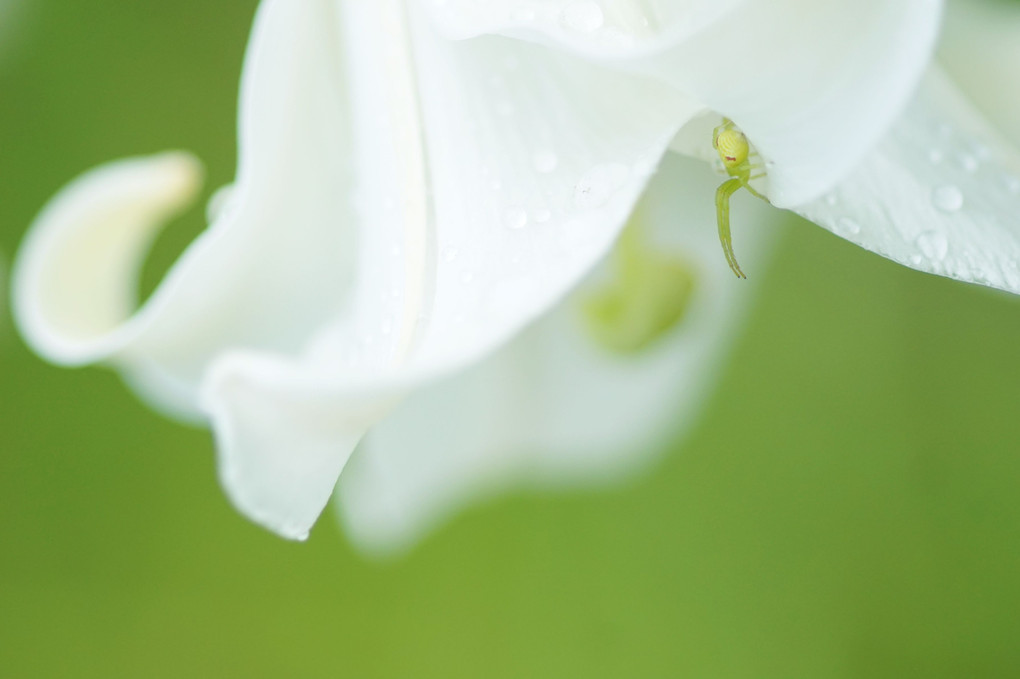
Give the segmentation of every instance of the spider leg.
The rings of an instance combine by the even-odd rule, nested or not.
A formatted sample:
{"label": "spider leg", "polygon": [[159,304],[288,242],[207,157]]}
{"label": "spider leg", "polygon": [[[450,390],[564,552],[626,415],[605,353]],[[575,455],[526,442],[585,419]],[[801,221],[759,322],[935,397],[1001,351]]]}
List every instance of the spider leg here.
{"label": "spider leg", "polygon": [[753,196],[762,200],[767,203],[771,204],[770,200],[763,194],[752,187],[748,183],[751,179],[755,179],[763,177],[765,175],[759,175],[757,176],[752,176],[746,181],[742,183],[743,187]]}
{"label": "spider leg", "polygon": [[747,183],[738,178],[734,178],[725,182],[718,187],[716,194],[716,206],[719,238],[728,264],[738,278],[747,279],[737,262],[733,251],[730,227],[730,197],[743,186]]}
{"label": "spider leg", "polygon": [[[765,195],[758,191],[750,185],[750,181],[765,177],[766,173],[762,172],[758,174],[751,174],[750,168],[746,173],[739,174],[736,178],[740,180],[742,185],[750,194],[759,199],[771,204],[769,200]],[[751,166],[752,170],[755,166]]]}

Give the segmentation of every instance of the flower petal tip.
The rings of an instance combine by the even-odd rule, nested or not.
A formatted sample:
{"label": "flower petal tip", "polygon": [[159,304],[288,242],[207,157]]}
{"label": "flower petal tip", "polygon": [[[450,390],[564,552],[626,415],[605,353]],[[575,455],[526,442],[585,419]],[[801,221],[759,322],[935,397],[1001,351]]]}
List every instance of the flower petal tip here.
{"label": "flower petal tip", "polygon": [[167,220],[191,202],[201,186],[204,172],[199,161],[188,152],[172,151],[151,156],[118,160],[86,172],[57,193],[32,224],[20,250],[13,275],[12,300],[15,319],[28,344],[52,362],[79,366],[110,352],[111,333],[129,318],[135,307],[137,275],[149,244]]}

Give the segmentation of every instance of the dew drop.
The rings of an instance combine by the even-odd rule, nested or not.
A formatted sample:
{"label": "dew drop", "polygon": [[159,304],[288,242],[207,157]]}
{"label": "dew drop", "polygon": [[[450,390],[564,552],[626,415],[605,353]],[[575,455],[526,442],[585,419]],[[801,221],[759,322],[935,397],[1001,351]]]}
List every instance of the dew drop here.
{"label": "dew drop", "polygon": [[216,221],[220,217],[228,213],[233,206],[233,200],[235,196],[234,185],[228,184],[215,191],[208,201],[206,209],[206,219],[210,222]]}
{"label": "dew drop", "polygon": [[928,151],[928,159],[931,164],[937,164],[941,163],[944,157],[943,152],[939,149],[933,148]]}
{"label": "dew drop", "polygon": [[444,261],[448,262],[452,262],[458,257],[458,252],[455,248],[451,247],[447,247],[443,253],[443,257]]}
{"label": "dew drop", "polygon": [[534,219],[536,223],[543,223],[548,222],[551,218],[551,211],[545,208],[541,208],[536,210],[534,214]]}
{"label": "dew drop", "polygon": [[461,276],[461,282],[466,285],[471,283],[474,279],[473,273],[469,271],[464,271]]}
{"label": "dew drop", "polygon": [[831,207],[836,205],[838,201],[837,195],[834,193],[827,194],[824,200],[826,204]]}
{"label": "dew drop", "polygon": [[958,158],[960,166],[966,173],[971,174],[975,173],[979,167],[979,161],[974,156],[967,154],[963,154]]}
{"label": "dew drop", "polygon": [[390,335],[393,329],[393,325],[391,321],[387,320],[382,323],[380,329],[380,333],[384,336]]}
{"label": "dew drop", "polygon": [[562,22],[569,29],[582,33],[591,33],[602,27],[604,23],[604,14],[602,8],[598,3],[591,0],[577,0],[566,6],[562,12]]}
{"label": "dew drop", "polygon": [[629,167],[619,163],[606,163],[597,165],[587,172],[575,186],[574,199],[576,206],[581,209],[590,209],[600,207],[609,201],[612,197],[628,180],[630,173]]}
{"label": "dew drop", "polygon": [[524,208],[517,206],[512,206],[506,210],[503,216],[504,225],[513,230],[518,230],[523,228],[528,223],[528,213]]}
{"label": "dew drop", "polygon": [[924,256],[931,260],[940,261],[944,259],[948,252],[948,242],[944,234],[936,231],[926,231],[919,235],[915,243]]}
{"label": "dew drop", "polygon": [[494,190],[501,190],[502,186],[501,180],[495,179],[490,182],[490,187]]}
{"label": "dew drop", "polygon": [[556,154],[550,151],[544,150],[535,153],[532,158],[533,167],[538,173],[547,174],[553,172],[557,167],[559,160]]}
{"label": "dew drop", "polygon": [[1016,177],[1017,176],[1007,174],[1003,176],[1002,180],[1004,188],[1011,194],[1016,194],[1020,193],[1020,178]]}
{"label": "dew drop", "polygon": [[962,193],[958,187],[951,185],[945,185],[935,189],[932,194],[932,201],[935,207],[940,210],[947,213],[952,213],[961,209],[964,202],[964,198]]}
{"label": "dew drop", "polygon": [[837,229],[840,235],[849,236],[853,236],[859,234],[861,230],[860,224],[851,218],[845,217],[838,219],[836,223]]}

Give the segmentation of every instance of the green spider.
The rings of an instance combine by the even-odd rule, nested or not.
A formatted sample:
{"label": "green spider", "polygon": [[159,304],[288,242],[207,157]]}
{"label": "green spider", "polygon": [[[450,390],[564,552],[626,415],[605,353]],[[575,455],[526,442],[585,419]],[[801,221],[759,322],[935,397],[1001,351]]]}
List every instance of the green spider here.
{"label": "green spider", "polygon": [[731,196],[742,187],[746,189],[754,196],[768,203],[768,198],[750,185],[751,181],[766,176],[764,171],[757,174],[751,174],[756,170],[764,168],[762,162],[750,162],[759,155],[752,151],[746,137],[730,119],[724,118],[722,124],[715,128],[713,134],[713,145],[722,161],[727,173],[731,178],[719,186],[716,193],[716,205],[719,237],[728,263],[731,269],[739,278],[747,279],[736,260],[732,245],[729,214]]}

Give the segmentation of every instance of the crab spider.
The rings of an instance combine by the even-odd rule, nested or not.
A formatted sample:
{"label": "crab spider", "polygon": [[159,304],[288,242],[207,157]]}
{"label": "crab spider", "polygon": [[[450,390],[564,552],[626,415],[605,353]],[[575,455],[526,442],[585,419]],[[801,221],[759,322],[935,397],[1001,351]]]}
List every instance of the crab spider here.
{"label": "crab spider", "polygon": [[757,153],[752,151],[746,137],[730,119],[724,118],[722,123],[713,130],[713,145],[719,156],[727,173],[731,178],[719,186],[716,193],[716,205],[719,237],[728,263],[731,269],[739,278],[746,279],[734,255],[730,230],[729,207],[730,197],[742,187],[759,199],[769,202],[768,198],[750,185],[751,181],[765,176],[764,170],[756,175],[752,172],[763,169],[763,163],[751,161],[759,158]]}

